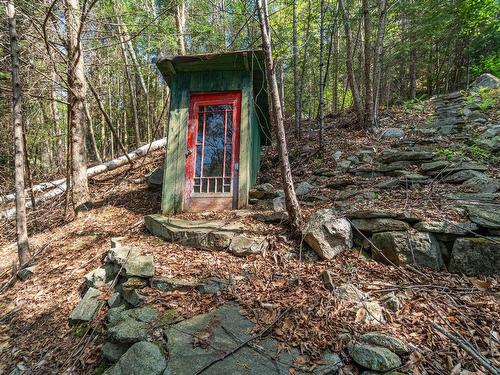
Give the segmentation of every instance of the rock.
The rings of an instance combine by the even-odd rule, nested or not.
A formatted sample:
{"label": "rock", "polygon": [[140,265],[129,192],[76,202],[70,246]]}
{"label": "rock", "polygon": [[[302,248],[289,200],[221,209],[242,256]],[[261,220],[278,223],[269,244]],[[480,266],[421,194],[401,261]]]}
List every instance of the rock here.
{"label": "rock", "polygon": [[182,291],[187,291],[192,289],[198,286],[199,284],[198,282],[181,279],[176,278],[164,277],[157,278],[152,278],[150,281],[150,286],[155,289],[166,292],[177,290]]}
{"label": "rock", "polygon": [[372,253],[373,259],[385,263],[391,263],[396,265],[411,264],[415,264],[432,268],[438,270],[442,269],[443,261],[438,242],[431,233],[419,232],[414,233],[406,232],[382,232],[380,233],[375,233],[372,238]]}
{"label": "rock", "polygon": [[149,255],[143,256],[136,256],[129,258],[124,267],[124,274],[128,277],[137,277],[148,278],[154,276],[154,263],[153,256]]}
{"label": "rock", "polygon": [[367,302],[363,302],[359,308],[356,313],[356,322],[360,322],[364,324],[378,324],[385,323],[385,318],[383,313],[383,309],[378,302],[374,301]]}
{"label": "rock", "polygon": [[474,177],[465,181],[462,186],[468,190],[479,193],[494,193],[500,189],[500,182],[495,179],[486,177],[486,179],[485,176]]}
{"label": "rock", "polygon": [[326,288],[331,291],[333,291],[335,287],[335,285],[334,285],[331,272],[327,270],[326,270],[321,273],[321,277],[323,281],[325,288]]}
{"label": "rock", "polygon": [[464,274],[468,276],[500,276],[500,237],[491,237],[489,238],[458,238],[455,242],[452,250],[449,268],[450,272]]}
{"label": "rock", "polygon": [[284,212],[286,211],[285,198],[283,197],[277,197],[272,200],[273,208],[274,212]]}
{"label": "rock", "polygon": [[145,301],[145,297],[140,294],[137,290],[143,288],[147,286],[146,280],[136,277],[132,277],[122,284],[122,290],[123,298],[130,304],[135,307],[138,307],[143,305]]}
{"label": "rock", "polygon": [[471,87],[475,89],[485,88],[486,89],[491,89],[496,88],[500,86],[500,79],[489,73],[482,73],[471,85]]}
{"label": "rock", "polygon": [[136,256],[139,256],[140,253],[138,249],[129,247],[112,247],[108,252],[105,261],[108,262],[114,263],[121,266],[125,264],[128,260]]}
{"label": "rock", "polygon": [[431,152],[423,151],[403,151],[391,149],[387,149],[379,156],[378,160],[383,163],[389,163],[399,161],[410,161],[414,162],[419,161],[429,160],[433,158],[433,154]]}
{"label": "rock", "polygon": [[491,153],[496,154],[500,151],[500,136],[496,136],[490,139],[484,139],[480,138],[476,140],[476,144],[490,151]]}
{"label": "rock", "polygon": [[121,321],[109,328],[108,333],[108,337],[112,342],[117,343],[121,343],[126,344],[135,343],[147,339],[148,335],[148,323],[130,318]]}
{"label": "rock", "polygon": [[158,214],[154,214],[145,216],[145,227],[153,234],[163,238],[167,241],[200,248],[210,248],[218,250],[226,249],[229,245],[233,237],[241,232],[244,228],[243,224],[234,222],[232,224],[222,220],[185,220],[168,217]]}
{"label": "rock", "polygon": [[348,348],[349,356],[359,365],[368,369],[378,371],[387,371],[401,366],[401,361],[399,357],[388,349],[381,347],[358,343],[353,343]]}
{"label": "rock", "polygon": [[378,189],[392,189],[397,187],[401,185],[403,183],[399,180],[397,179],[393,179],[391,180],[387,180],[377,184],[374,187]]}
{"label": "rock", "polygon": [[354,227],[362,232],[366,232],[373,233],[387,231],[401,231],[406,230],[410,227],[408,224],[402,221],[390,218],[375,218],[371,219],[352,219],[351,222]]}
{"label": "rock", "polygon": [[259,213],[254,215],[252,219],[266,223],[271,223],[278,224],[287,223],[288,221],[288,213],[286,212],[270,212],[272,213],[263,214]]}
{"label": "rock", "polygon": [[400,299],[396,296],[394,292],[391,292],[381,298],[381,301],[384,307],[388,310],[393,312],[397,312],[401,310],[402,306]]}
{"label": "rock", "polygon": [[[199,315],[171,326],[166,332],[169,357],[165,374],[176,375],[192,375],[198,373],[203,367],[219,358],[221,354],[232,351],[244,341],[249,339],[254,326],[252,322],[240,314],[238,305],[234,303],[226,303],[207,314]],[[238,374],[253,375],[274,374],[287,375],[295,360],[300,354],[297,349],[285,350],[279,350],[278,342],[270,338],[259,340],[254,340],[251,345],[244,346],[226,358],[215,363],[203,373],[207,375]],[[342,363],[336,354],[326,352],[322,358],[324,365],[318,366],[313,373],[322,375],[335,374]],[[254,350],[253,345],[262,349]],[[302,375],[302,370],[296,372]],[[199,338],[194,340],[194,336]]]}
{"label": "rock", "polygon": [[229,284],[227,280],[215,277],[210,277],[205,280],[198,285],[197,285],[196,289],[202,294],[217,294],[228,288]]}
{"label": "rock", "polygon": [[370,332],[362,335],[360,338],[365,343],[386,348],[397,354],[402,355],[407,354],[409,351],[407,345],[403,341],[399,339],[385,334],[380,332]]}
{"label": "rock", "polygon": [[420,169],[424,172],[436,171],[440,171],[450,166],[450,162],[442,160],[443,161],[438,161],[425,163],[421,164]]}
{"label": "rock", "polygon": [[110,248],[114,249],[117,248],[122,247],[122,241],[126,239],[126,237],[125,237],[121,236],[123,237],[115,237],[111,238],[111,244]]}
{"label": "rock", "polygon": [[88,322],[92,320],[95,314],[103,302],[98,300],[102,292],[90,287],[84,296],[72,312],[69,318],[70,325]]}
{"label": "rock", "polygon": [[304,181],[302,182],[300,182],[295,188],[295,192],[297,196],[302,196],[306,195],[310,193],[314,190],[314,186],[309,183],[310,182]]}
{"label": "rock", "polygon": [[35,266],[33,266],[29,267],[21,268],[17,273],[17,277],[22,281],[24,281],[28,279],[34,275],[36,268]]}
{"label": "rock", "polygon": [[381,135],[381,138],[403,138],[405,135],[404,131],[402,129],[398,128],[386,128]]}
{"label": "rock", "polygon": [[481,137],[484,138],[492,138],[500,135],[500,124],[496,124],[498,125],[493,125],[491,126],[481,134]]}
{"label": "rock", "polygon": [[155,323],[155,328],[167,328],[171,325],[179,322],[183,320],[175,309],[169,309],[163,312],[162,312],[160,317]]}
{"label": "rock", "polygon": [[147,181],[148,185],[153,188],[161,188],[163,184],[163,180],[164,172],[163,166],[156,168],[152,171],[152,172],[145,176]]}
{"label": "rock", "polygon": [[366,299],[367,295],[361,291],[352,284],[349,283],[341,284],[341,285],[334,289],[334,295],[338,298],[350,302],[360,302]]}
{"label": "rock", "polygon": [[332,155],[332,158],[336,161],[340,160],[341,156],[342,156],[343,152],[339,150],[335,150],[337,151],[332,152],[331,157]]}
{"label": "rock", "polygon": [[497,206],[493,205],[467,205],[465,207],[468,213],[470,220],[482,227],[493,229],[500,229],[500,211]]}
{"label": "rock", "polygon": [[108,312],[106,319],[109,325],[112,326],[117,324],[128,319],[130,319],[142,322],[148,323],[156,319],[159,315],[158,311],[154,308],[149,306],[145,306],[140,308],[126,309],[124,305],[116,308],[111,308]]}
{"label": "rock", "polygon": [[485,174],[478,171],[472,170],[462,170],[449,175],[443,177],[442,181],[448,183],[458,184],[463,183],[463,182],[472,178],[488,178]]}
{"label": "rock", "polygon": [[87,287],[100,288],[106,285],[113,280],[116,275],[118,271],[114,264],[108,263],[100,267],[87,273],[84,277],[85,278]]}
{"label": "rock", "polygon": [[338,169],[344,171],[348,170],[351,166],[352,165],[352,161],[348,160],[343,160],[339,162],[337,166]]}
{"label": "rock", "polygon": [[115,292],[111,294],[111,295],[107,300],[108,307],[111,308],[120,306],[123,302],[123,299],[120,293],[119,292]]}
{"label": "rock", "polygon": [[259,254],[263,252],[267,249],[268,243],[265,237],[251,237],[247,235],[237,235],[231,240],[231,244],[229,246],[229,252],[236,256],[247,256],[253,254]]}
{"label": "rock", "polygon": [[127,351],[111,369],[107,375],[161,375],[165,369],[167,364],[165,356],[159,346],[153,343],[145,341],[141,341],[131,346]]}
{"label": "rock", "polygon": [[331,259],[339,253],[352,247],[352,233],[351,226],[348,220],[336,217],[334,209],[323,209],[314,213],[311,217],[304,230],[304,240],[322,259]]}
{"label": "rock", "polygon": [[420,222],[415,225],[414,228],[419,231],[423,232],[440,233],[456,235],[466,235],[470,233],[479,229],[479,227],[474,223],[461,223],[445,222],[431,221],[429,222]]}
{"label": "rock", "polygon": [[106,342],[102,345],[101,350],[102,355],[108,362],[112,363],[116,363],[125,352],[129,349],[129,345],[125,344],[120,344],[108,342]]}
{"label": "rock", "polygon": [[488,119],[486,115],[479,111],[472,111],[468,117],[467,115],[468,120],[471,121],[477,122],[484,123],[488,121]]}
{"label": "rock", "polygon": [[265,184],[256,185],[250,189],[249,194],[249,198],[258,199],[271,199],[275,197],[276,196],[276,192],[273,186],[269,183],[263,183]]}

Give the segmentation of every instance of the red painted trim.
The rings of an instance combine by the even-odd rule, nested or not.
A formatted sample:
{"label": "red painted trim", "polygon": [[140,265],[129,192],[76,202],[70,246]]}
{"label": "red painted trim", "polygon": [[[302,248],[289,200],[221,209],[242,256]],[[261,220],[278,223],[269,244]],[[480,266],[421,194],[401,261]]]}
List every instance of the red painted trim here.
{"label": "red painted trim", "polygon": [[[198,114],[200,106],[230,104],[233,106],[233,118],[231,174],[233,184],[240,177],[235,170],[235,163],[239,163],[240,132],[241,110],[241,91],[225,91],[223,92],[212,92],[192,94],[190,98],[188,125],[187,150],[191,151],[186,160],[184,199],[184,208],[189,209],[191,197],[193,191],[195,171],[196,155],[196,146],[198,127]],[[232,187],[233,196],[238,193],[234,187]]]}

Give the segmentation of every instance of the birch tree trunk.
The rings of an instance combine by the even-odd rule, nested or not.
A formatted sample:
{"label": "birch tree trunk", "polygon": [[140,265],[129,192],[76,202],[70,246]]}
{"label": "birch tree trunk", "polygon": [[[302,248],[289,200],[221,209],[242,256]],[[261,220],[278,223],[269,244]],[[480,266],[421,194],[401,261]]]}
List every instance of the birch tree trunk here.
{"label": "birch tree trunk", "polygon": [[385,33],[386,26],[387,4],[386,0],[379,0],[379,19],[376,43],[375,48],[375,52],[373,68],[374,96],[373,112],[374,114],[374,126],[378,126],[379,122],[379,114],[380,92],[381,78],[382,64],[383,48]]}
{"label": "birch tree trunk", "polygon": [[84,74],[84,67],[83,52],[81,46],[81,37],[80,33],[81,21],[78,0],[66,0],[66,17],[67,39],[68,61],[69,67],[68,71],[69,97],[69,130],[71,134],[71,165],[72,197],[73,205],[76,213],[88,208],[90,201],[90,197],[88,185],[85,149],[85,133],[86,135],[84,107],[86,90]]}
{"label": "birch tree trunk", "polygon": [[178,36],[178,42],[179,52],[181,55],[185,55],[186,53],[185,41],[184,37],[185,29],[185,2],[181,0],[180,6],[179,4],[176,8],[175,20],[176,18],[176,25]]}
{"label": "birch tree trunk", "polygon": [[352,31],[350,25],[349,14],[344,5],[344,0],[339,0],[339,5],[343,14],[343,20],[346,37],[346,67],[349,86],[351,90],[353,98],[353,103],[355,111],[357,115],[358,121],[361,126],[364,126],[364,121],[363,108],[361,99],[356,79],[354,74],[353,61],[354,57],[353,50],[353,40]]}
{"label": "birch tree trunk", "polygon": [[371,24],[368,0],[362,0],[364,27],[364,81],[365,85],[364,112],[364,126],[369,129],[373,129],[373,92],[372,87],[371,66],[372,58],[371,35]]}
{"label": "birch tree trunk", "polygon": [[294,114],[295,116],[294,121],[295,135],[298,136],[300,127],[301,115],[299,109],[300,109],[299,82],[298,52],[298,43],[297,20],[297,0],[293,0],[293,35],[292,56],[294,75]]}
{"label": "birch tree trunk", "polygon": [[12,66],[11,70],[12,76],[12,113],[14,132],[15,162],[15,189],[16,197],[15,201],[16,205],[16,230],[18,250],[19,263],[21,267],[29,261],[29,249],[27,229],[25,189],[24,175],[25,159],[23,136],[22,115],[22,103],[19,68],[18,43],[18,37],[16,29],[15,12],[14,0],[9,0],[6,10],[9,22],[9,29],[10,43]]}
{"label": "birch tree trunk", "polygon": [[262,44],[265,56],[265,60],[266,74],[271,101],[271,118],[274,124],[279,152],[282,181],[285,195],[285,202],[292,230],[295,234],[300,235],[303,225],[303,220],[300,208],[295,192],[288,155],[286,140],[281,107],[278,91],[278,86],[275,73],[272,53],[270,29],[268,23],[268,16],[266,0],[257,0],[257,5],[260,21]]}
{"label": "birch tree trunk", "polygon": [[324,89],[325,85],[324,74],[324,50],[324,0],[321,0],[320,5],[320,24],[319,57],[319,109],[318,113],[319,143],[319,149],[322,150],[323,148],[323,131],[324,109]]}

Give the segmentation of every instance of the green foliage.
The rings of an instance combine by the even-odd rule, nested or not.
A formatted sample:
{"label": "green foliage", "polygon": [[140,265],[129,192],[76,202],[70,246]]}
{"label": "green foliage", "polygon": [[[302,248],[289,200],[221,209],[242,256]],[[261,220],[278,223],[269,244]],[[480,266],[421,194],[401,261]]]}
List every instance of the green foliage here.
{"label": "green foliage", "polygon": [[423,110],[423,106],[422,101],[428,98],[428,96],[424,94],[423,94],[411,99],[403,101],[403,107],[407,110]]}
{"label": "green foliage", "polygon": [[479,161],[483,161],[487,159],[491,156],[491,153],[480,146],[476,144],[473,144],[475,145],[470,146],[468,151],[469,151],[470,156],[474,159]]}
{"label": "green foliage", "polygon": [[455,150],[448,148],[436,148],[433,153],[437,156],[443,156],[448,160],[452,160],[458,157],[463,156],[463,152],[456,150]]}
{"label": "green foliage", "polygon": [[490,73],[497,77],[500,77],[500,51],[496,51],[498,52],[492,54],[488,56],[480,56],[477,63],[472,66],[471,69],[473,76],[478,76],[484,73]]}

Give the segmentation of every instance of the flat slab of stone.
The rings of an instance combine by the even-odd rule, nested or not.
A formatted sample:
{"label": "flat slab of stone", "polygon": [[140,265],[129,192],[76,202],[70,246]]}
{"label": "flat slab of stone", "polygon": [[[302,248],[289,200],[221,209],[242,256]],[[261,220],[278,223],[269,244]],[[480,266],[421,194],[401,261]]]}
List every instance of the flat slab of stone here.
{"label": "flat slab of stone", "polygon": [[479,229],[478,225],[474,223],[460,223],[446,222],[430,221],[428,222],[420,222],[415,225],[414,228],[419,231],[424,232],[440,233],[456,235],[465,235],[470,233]]}
{"label": "flat slab of stone", "polygon": [[97,300],[101,293],[99,290],[93,288],[89,288],[89,289],[72,312],[69,318],[70,325],[71,324],[85,323],[92,320],[98,308],[105,302]]}
{"label": "flat slab of stone", "polygon": [[500,229],[500,210],[498,205],[467,205],[466,208],[470,220],[482,227],[493,229]]}
{"label": "flat slab of stone", "polygon": [[[166,374],[191,375],[196,373],[209,363],[237,347],[251,336],[251,331],[254,326],[252,322],[240,314],[238,304],[228,303],[207,314],[199,315],[174,325],[167,331],[169,359],[167,363]],[[226,358],[214,364],[202,373],[209,375],[219,375],[242,374],[251,375],[274,374],[288,375],[295,358],[299,356],[298,351],[279,351],[277,341],[272,339],[264,339],[264,340],[252,342]],[[342,363],[338,355],[329,352],[324,354],[323,360],[324,364],[316,368],[313,374],[335,374],[340,367]],[[297,370],[298,375],[304,373]],[[194,340],[193,336],[199,338]]]}
{"label": "flat slab of stone", "polygon": [[390,218],[374,218],[370,219],[352,219],[351,222],[354,227],[358,230],[364,232],[368,232],[372,233],[388,231],[401,231],[409,229],[409,226],[406,222]]}
{"label": "flat slab of stone", "polygon": [[225,249],[229,247],[232,238],[241,232],[244,228],[243,223],[229,223],[225,221],[213,220],[186,220],[173,218],[157,214],[145,216],[145,225],[149,232],[164,239],[169,242],[179,243],[184,245],[202,248]]}
{"label": "flat slab of stone", "polygon": [[429,160],[433,158],[433,154],[431,152],[423,151],[403,151],[390,149],[386,149],[379,157],[378,160],[383,163],[389,163],[399,161],[410,161],[414,162],[419,161]]}
{"label": "flat slab of stone", "polygon": [[154,276],[154,263],[153,256],[149,255],[147,256],[138,256],[132,257],[125,263],[124,270],[127,277],[137,277],[148,278]]}

